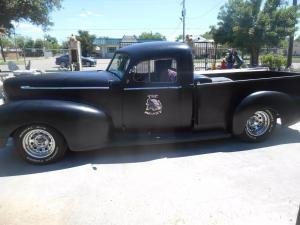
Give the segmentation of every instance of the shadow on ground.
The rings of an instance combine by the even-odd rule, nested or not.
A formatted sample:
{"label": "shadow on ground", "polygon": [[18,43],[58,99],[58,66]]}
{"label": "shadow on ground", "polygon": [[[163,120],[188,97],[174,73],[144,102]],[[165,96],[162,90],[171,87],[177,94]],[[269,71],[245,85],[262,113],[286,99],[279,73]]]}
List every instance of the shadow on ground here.
{"label": "shadow on ground", "polygon": [[148,161],[163,158],[185,157],[195,155],[208,154],[218,152],[233,152],[258,149],[260,148],[284,144],[295,143],[300,143],[300,131],[289,128],[278,128],[272,137],[267,141],[260,143],[244,143],[233,138],[220,140],[178,144],[177,144],[142,146],[137,146],[101,149],[100,150],[84,152],[69,152],[62,161],[54,164],[42,166],[32,165],[21,160],[17,154],[13,149],[13,144],[9,142],[8,146],[0,151],[0,177],[31,174],[34,173],[39,173],[75,167],[88,164],[104,164],[127,163],[135,163]]}

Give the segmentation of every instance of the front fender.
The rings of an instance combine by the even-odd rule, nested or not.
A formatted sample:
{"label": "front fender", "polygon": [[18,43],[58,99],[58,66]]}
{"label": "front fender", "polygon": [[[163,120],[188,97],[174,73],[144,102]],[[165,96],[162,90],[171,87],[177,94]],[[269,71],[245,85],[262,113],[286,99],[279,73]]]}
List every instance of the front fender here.
{"label": "front fender", "polygon": [[236,136],[242,133],[245,125],[245,121],[252,115],[254,110],[261,109],[262,107],[271,109],[277,114],[278,114],[281,119],[283,124],[288,125],[296,121],[296,105],[292,98],[288,95],[284,93],[280,92],[272,91],[260,91],[251,94],[244,98],[236,108],[234,114],[233,118],[232,131]]}
{"label": "front fender", "polygon": [[0,107],[0,137],[6,138],[12,135],[14,131],[23,126],[33,124],[45,124],[54,128],[63,135],[70,149],[74,151],[97,148],[103,146],[108,139],[110,127],[110,120],[103,110],[84,104],[66,101],[52,100],[24,100],[20,101],[16,101],[7,103]]}

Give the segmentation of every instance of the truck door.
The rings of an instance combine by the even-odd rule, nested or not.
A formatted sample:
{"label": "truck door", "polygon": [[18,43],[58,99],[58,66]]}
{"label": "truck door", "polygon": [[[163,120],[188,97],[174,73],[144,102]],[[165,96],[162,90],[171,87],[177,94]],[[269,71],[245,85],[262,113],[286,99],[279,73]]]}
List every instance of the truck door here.
{"label": "truck door", "polygon": [[[190,128],[191,122],[191,109],[183,108],[186,104],[184,101],[184,88],[180,85],[179,80],[180,73],[177,69],[177,63],[175,59],[169,58],[165,59],[147,60],[139,63],[131,68],[124,88],[123,97],[123,125],[126,129],[131,130],[137,129],[140,130],[156,130],[182,128]],[[192,103],[190,103],[188,107],[192,107]]]}

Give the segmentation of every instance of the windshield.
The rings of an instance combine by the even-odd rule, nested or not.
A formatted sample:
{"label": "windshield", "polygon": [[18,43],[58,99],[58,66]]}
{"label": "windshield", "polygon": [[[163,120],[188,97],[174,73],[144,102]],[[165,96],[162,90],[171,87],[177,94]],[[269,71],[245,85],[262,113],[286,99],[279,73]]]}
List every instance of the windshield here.
{"label": "windshield", "polygon": [[107,71],[108,71],[114,74],[120,78],[121,79],[124,75],[127,68],[130,60],[129,61],[129,56],[125,54],[117,53],[113,59],[112,59],[111,63],[108,68]]}

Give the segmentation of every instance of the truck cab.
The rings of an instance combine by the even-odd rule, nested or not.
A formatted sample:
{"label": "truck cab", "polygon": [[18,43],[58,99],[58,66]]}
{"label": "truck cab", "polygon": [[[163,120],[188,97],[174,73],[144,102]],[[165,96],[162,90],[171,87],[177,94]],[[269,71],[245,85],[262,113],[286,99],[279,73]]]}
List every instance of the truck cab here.
{"label": "truck cab", "polygon": [[153,130],[158,129],[162,130],[173,129],[192,129],[193,93],[193,71],[192,54],[190,48],[184,44],[174,43],[153,43],[146,49],[145,44],[139,45],[133,45],[117,51],[107,70],[120,76],[122,83],[123,127],[128,130]]}

